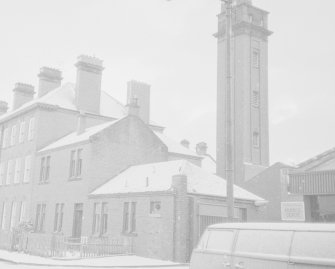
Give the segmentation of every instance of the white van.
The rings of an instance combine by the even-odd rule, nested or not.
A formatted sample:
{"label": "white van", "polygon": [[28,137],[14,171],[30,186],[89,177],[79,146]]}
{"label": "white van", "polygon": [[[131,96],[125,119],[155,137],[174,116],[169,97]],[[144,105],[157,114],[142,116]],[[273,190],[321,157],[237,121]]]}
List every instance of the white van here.
{"label": "white van", "polygon": [[190,269],[220,269],[225,268],[244,269],[258,269],[262,268],[271,269],[294,269],[335,268],[335,224],[293,223],[227,223],[209,226],[204,233],[191,257]]}

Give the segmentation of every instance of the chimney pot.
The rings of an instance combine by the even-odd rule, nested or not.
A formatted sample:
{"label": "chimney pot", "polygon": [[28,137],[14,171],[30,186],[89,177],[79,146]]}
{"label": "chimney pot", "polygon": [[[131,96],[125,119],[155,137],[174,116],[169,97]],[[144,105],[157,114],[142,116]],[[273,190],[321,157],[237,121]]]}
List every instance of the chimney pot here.
{"label": "chimney pot", "polygon": [[132,103],[131,99],[136,98],[139,107],[139,111],[138,115],[145,123],[149,124],[150,122],[150,85],[145,83],[133,80],[132,80],[127,83],[127,104]]}
{"label": "chimney pot", "polygon": [[206,155],[207,153],[207,148],[208,148],[206,143],[205,142],[201,142],[197,144],[196,147],[196,153],[199,155]]}
{"label": "chimney pot", "polygon": [[84,55],[80,55],[75,65],[77,68],[77,74],[75,94],[75,99],[76,105],[78,110],[92,113],[96,114],[100,114],[101,83],[102,77],[102,72],[104,69],[103,65],[103,61],[95,57]]}
{"label": "chimney pot", "polygon": [[13,106],[13,110],[15,110],[22,106],[24,104],[32,100],[33,100],[35,92],[34,93],[34,88],[32,85],[23,83],[16,83],[15,86],[14,90],[13,88],[14,95]]}
{"label": "chimney pot", "polygon": [[6,113],[7,113],[8,109],[8,103],[4,101],[0,101],[0,116]]}
{"label": "chimney pot", "polygon": [[40,73],[38,74],[39,80],[39,82],[38,97],[41,97],[53,90],[61,86],[62,77],[62,73],[60,70],[48,67],[42,67],[41,69],[40,67]]}
{"label": "chimney pot", "polygon": [[190,146],[190,142],[188,140],[184,139],[180,142],[181,144],[181,145],[187,148],[191,147]]}

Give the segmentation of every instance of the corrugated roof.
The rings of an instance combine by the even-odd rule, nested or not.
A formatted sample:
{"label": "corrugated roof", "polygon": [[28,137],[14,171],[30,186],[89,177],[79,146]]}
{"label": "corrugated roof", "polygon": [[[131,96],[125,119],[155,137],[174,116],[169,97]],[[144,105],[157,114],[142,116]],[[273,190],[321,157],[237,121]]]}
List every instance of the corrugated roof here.
{"label": "corrugated roof", "polygon": [[[101,186],[90,194],[94,196],[99,195],[106,195],[132,193],[146,192],[169,191],[172,187],[172,176],[179,174],[186,175],[188,180],[188,193],[222,197],[226,197],[227,185],[225,180],[185,160],[178,160],[176,161],[171,161],[133,166],[122,172]],[[251,201],[265,201],[265,200],[235,185],[234,188],[234,193],[235,199],[239,199]]]}

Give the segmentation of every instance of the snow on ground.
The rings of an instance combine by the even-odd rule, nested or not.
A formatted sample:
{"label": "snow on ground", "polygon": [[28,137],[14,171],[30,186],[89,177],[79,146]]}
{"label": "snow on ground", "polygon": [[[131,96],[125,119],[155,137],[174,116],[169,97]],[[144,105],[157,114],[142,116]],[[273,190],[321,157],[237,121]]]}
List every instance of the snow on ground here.
{"label": "snow on ground", "polygon": [[[153,259],[146,258],[132,255],[115,256],[111,257],[91,258],[72,260],[65,260],[45,258],[21,253],[5,251],[6,250],[0,250],[0,260],[4,260],[11,261],[17,263],[39,265],[47,265],[70,266],[90,266],[94,267],[105,266],[103,267],[111,266],[115,267],[119,266],[123,267],[128,266],[143,266],[144,268],[147,266],[173,266],[175,269],[174,265],[179,265],[172,262]],[[181,267],[184,269],[186,267]]]}
{"label": "snow on ground", "polygon": [[[48,269],[52,268],[59,269],[67,269],[71,268],[82,269],[87,269],[87,267],[62,267],[64,266],[56,267],[52,267],[40,265],[35,266],[33,265],[22,265],[14,264],[3,262],[0,261],[0,268],[3,269]],[[173,267],[173,269],[189,269],[189,267],[187,266],[176,266],[178,267]],[[152,269],[153,267],[137,267],[137,269]],[[166,267],[154,267],[156,268],[168,268]],[[127,267],[122,267],[122,269],[127,269]],[[128,267],[128,269],[132,268],[130,267]],[[116,269],[118,268],[114,268],[112,269]]]}

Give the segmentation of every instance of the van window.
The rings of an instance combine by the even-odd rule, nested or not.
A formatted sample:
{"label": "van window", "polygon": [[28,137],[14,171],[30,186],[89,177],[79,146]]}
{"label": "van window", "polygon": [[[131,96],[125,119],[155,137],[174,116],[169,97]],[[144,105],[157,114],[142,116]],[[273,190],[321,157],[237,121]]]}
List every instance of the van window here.
{"label": "van window", "polygon": [[335,259],[335,232],[295,232],[295,233],[292,245],[291,256],[298,257],[324,258]]}
{"label": "van window", "polygon": [[284,255],[288,256],[292,236],[293,232],[289,231],[280,231],[258,230],[241,230],[238,235],[238,238],[236,248],[236,252],[258,253],[261,254]]}
{"label": "van window", "polygon": [[225,230],[213,230],[209,232],[206,250],[210,250],[224,252],[230,252],[231,250],[232,245],[234,237],[234,233],[233,231]]}
{"label": "van window", "polygon": [[208,238],[209,233],[208,230],[205,230],[205,231],[202,236],[197,247],[197,249],[206,249]]}

